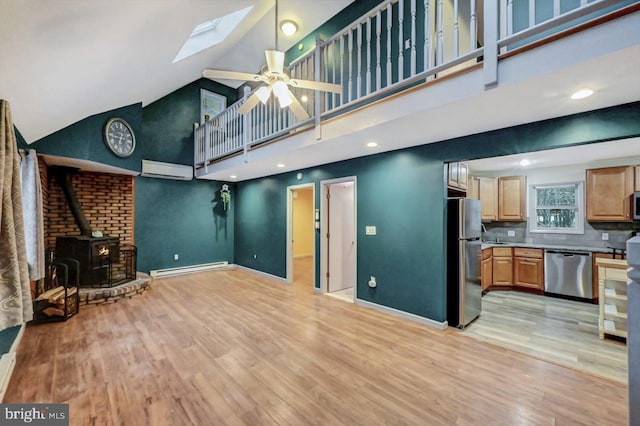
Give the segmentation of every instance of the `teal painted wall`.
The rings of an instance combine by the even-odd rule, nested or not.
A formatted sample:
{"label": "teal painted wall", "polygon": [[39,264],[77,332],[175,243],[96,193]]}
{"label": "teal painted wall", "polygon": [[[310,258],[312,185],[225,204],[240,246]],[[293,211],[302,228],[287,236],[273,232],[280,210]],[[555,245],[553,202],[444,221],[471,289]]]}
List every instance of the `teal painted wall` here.
{"label": "teal painted wall", "polygon": [[193,137],[194,123],[200,122],[200,89],[205,89],[226,96],[228,107],[237,100],[236,90],[207,79],[199,79],[144,107],[141,132],[141,137],[145,142],[141,148],[141,158],[158,161],[189,165],[193,165]]}
{"label": "teal painted wall", "polygon": [[[40,154],[47,154],[92,161],[140,172],[142,159],[193,165],[193,124],[200,121],[200,88],[227,96],[228,106],[237,100],[235,89],[204,79],[200,79],[143,108],[141,104],[135,104],[88,117],[41,139],[30,146]],[[233,262],[233,247],[234,233],[233,210],[223,212],[216,197],[223,183],[211,181],[177,181],[135,177],[135,243],[138,248],[138,270],[146,272],[150,270],[206,263],[223,260]],[[112,154],[104,144],[102,134],[105,123],[111,117],[123,117],[133,128],[136,134],[136,149],[131,157],[123,159]],[[176,252],[180,257],[177,262],[172,259]]]}
{"label": "teal painted wall", "polygon": [[[45,154],[91,161],[139,172],[141,168],[141,146],[145,143],[141,136],[142,114],[142,103],[127,106],[87,117],[87,118],[40,139],[32,144],[30,148],[34,149],[40,154]],[[112,153],[105,144],[103,138],[103,127],[111,117],[119,117],[125,119],[132,127],[136,136],[136,150],[129,158],[121,158]]]}
{"label": "teal painted wall", "polygon": [[[135,243],[138,248],[138,270],[147,272],[151,270],[193,265],[218,261],[226,261],[233,262],[234,242],[234,209],[235,188],[231,186],[232,197],[231,208],[225,212],[219,199],[219,194],[222,184],[214,181],[180,181],[137,177],[135,184]],[[179,254],[179,261],[174,261],[174,254]]]}
{"label": "teal painted wall", "polygon": [[[221,261],[234,262],[234,209],[224,212],[218,198],[223,183],[203,180],[181,181],[136,177],[135,188],[135,243],[138,248],[138,270],[145,271]],[[143,118],[141,132],[144,142],[140,151],[143,159],[189,165],[193,165],[193,124],[200,121],[200,88],[227,96],[227,106],[236,101],[235,89],[204,79],[199,79],[145,107],[142,114]],[[232,204],[235,190],[231,184]],[[179,260],[175,262],[173,254],[179,254]]]}
{"label": "teal painted wall", "polygon": [[[286,186],[312,182],[316,182],[316,206],[320,206],[320,180],[356,175],[357,180],[357,285],[359,298],[438,321],[446,320],[446,301],[445,216],[445,197],[444,163],[449,161],[468,160],[640,136],[640,102],[488,132],[403,150],[364,157],[303,170],[303,180],[296,180],[297,171],[236,184],[235,260],[238,264],[281,277],[286,276]],[[365,225],[377,225],[377,236],[364,236]],[[371,275],[377,276],[378,288],[370,289],[366,283]],[[316,282],[319,287],[319,256],[316,256]],[[319,255],[319,232],[316,231],[316,251]]]}

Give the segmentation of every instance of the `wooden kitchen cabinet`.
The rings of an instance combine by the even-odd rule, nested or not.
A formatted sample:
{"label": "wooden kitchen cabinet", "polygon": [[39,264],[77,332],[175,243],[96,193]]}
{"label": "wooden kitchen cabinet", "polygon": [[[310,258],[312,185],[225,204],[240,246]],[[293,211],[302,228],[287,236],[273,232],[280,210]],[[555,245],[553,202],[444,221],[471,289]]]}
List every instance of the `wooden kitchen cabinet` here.
{"label": "wooden kitchen cabinet", "polygon": [[486,290],[492,285],[493,275],[492,271],[493,269],[492,264],[493,260],[492,255],[492,250],[493,249],[490,248],[482,250],[481,275],[481,287],[482,291]]}
{"label": "wooden kitchen cabinet", "polygon": [[448,163],[448,173],[447,186],[460,190],[465,191],[467,190],[468,172],[468,167],[467,163],[459,162],[454,163]]}
{"label": "wooden kitchen cabinet", "polygon": [[542,249],[522,248],[514,248],[514,261],[513,265],[514,271],[513,284],[516,286],[530,288],[537,290],[544,291],[544,263],[543,256],[544,252]]}
{"label": "wooden kitchen cabinet", "polygon": [[496,178],[483,178],[479,178],[479,196],[481,203],[481,221],[494,221],[498,219],[498,184]]}
{"label": "wooden kitchen cabinet", "polygon": [[625,260],[615,259],[601,259],[596,262],[599,270],[599,336],[602,340],[606,335],[611,335],[626,338],[628,333],[628,326],[627,322],[628,316],[627,281],[627,270],[629,266]]}
{"label": "wooden kitchen cabinet", "polygon": [[478,178],[474,176],[469,176],[467,188],[467,198],[478,199],[480,199],[479,194],[479,178]]}
{"label": "wooden kitchen cabinet", "polygon": [[618,167],[612,167],[586,170],[586,221],[625,222],[632,222],[631,211],[631,197],[634,191],[634,166],[622,166]]}
{"label": "wooden kitchen cabinet", "polygon": [[492,285],[497,286],[511,286],[513,282],[513,266],[512,249],[509,247],[493,247],[492,270]]}
{"label": "wooden kitchen cabinet", "polygon": [[526,216],[525,212],[526,206],[526,176],[510,176],[508,177],[502,177],[498,178],[498,221],[524,221]]}
{"label": "wooden kitchen cabinet", "polygon": [[638,166],[635,166],[635,190],[636,192],[640,192],[640,165],[636,165]]}

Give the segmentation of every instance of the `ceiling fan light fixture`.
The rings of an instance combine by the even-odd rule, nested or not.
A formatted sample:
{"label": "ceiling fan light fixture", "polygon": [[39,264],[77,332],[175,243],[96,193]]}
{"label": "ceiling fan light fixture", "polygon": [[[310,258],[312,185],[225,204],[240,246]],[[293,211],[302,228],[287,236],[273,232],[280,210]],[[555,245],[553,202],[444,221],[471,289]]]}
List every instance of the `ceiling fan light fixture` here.
{"label": "ceiling fan light fixture", "polygon": [[291,36],[297,32],[298,27],[296,23],[290,20],[281,21],[280,28],[286,36]]}
{"label": "ceiling fan light fixture", "polygon": [[273,93],[279,98],[284,97],[288,97],[288,89],[286,84],[282,81],[277,81],[272,85]]}
{"label": "ceiling fan light fixture", "polygon": [[262,86],[256,92],[257,97],[259,98],[262,103],[262,104],[266,104],[269,98],[271,93],[271,89],[270,87]]}
{"label": "ceiling fan light fixture", "polygon": [[293,102],[290,95],[287,93],[282,96],[278,96],[278,98],[279,104],[281,108],[284,108],[292,104]]}

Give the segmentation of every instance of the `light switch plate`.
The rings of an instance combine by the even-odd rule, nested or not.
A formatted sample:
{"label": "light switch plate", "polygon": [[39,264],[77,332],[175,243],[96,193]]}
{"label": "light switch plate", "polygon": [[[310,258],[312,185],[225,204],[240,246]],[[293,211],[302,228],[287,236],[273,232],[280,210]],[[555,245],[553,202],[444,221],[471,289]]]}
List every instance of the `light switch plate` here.
{"label": "light switch plate", "polygon": [[601,237],[603,241],[608,241],[609,239],[609,234],[607,233],[602,233],[602,236]]}
{"label": "light switch plate", "polygon": [[376,235],[377,232],[376,227],[377,226],[366,226],[365,229],[365,234],[368,235]]}

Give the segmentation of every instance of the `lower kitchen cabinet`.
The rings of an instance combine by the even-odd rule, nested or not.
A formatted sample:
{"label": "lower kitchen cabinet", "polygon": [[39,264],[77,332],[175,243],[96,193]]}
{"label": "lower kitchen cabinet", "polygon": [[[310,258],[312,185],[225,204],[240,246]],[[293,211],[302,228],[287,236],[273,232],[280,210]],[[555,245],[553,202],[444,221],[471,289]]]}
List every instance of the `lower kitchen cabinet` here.
{"label": "lower kitchen cabinet", "polygon": [[513,282],[513,266],[512,249],[509,247],[493,247],[492,272],[492,285],[497,286],[512,286]]}
{"label": "lower kitchen cabinet", "polygon": [[532,259],[520,258],[516,257],[514,261],[514,286],[533,288],[539,290],[544,290],[544,267],[542,259]]}
{"label": "lower kitchen cabinet", "polygon": [[493,273],[493,268],[492,261],[493,263],[492,252],[492,248],[482,250],[481,275],[481,287],[482,291],[486,290],[492,285]]}
{"label": "lower kitchen cabinet", "polygon": [[514,286],[530,288],[543,291],[544,289],[544,264],[543,257],[544,251],[541,249],[519,248],[514,248]]}
{"label": "lower kitchen cabinet", "polygon": [[599,271],[599,335],[601,339],[606,335],[610,335],[627,338],[628,328],[627,320],[628,316],[627,293],[627,274],[628,264],[625,260],[615,259],[601,259],[596,261]]}

